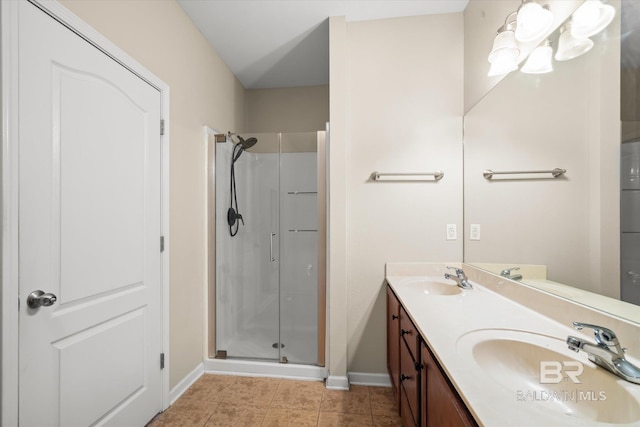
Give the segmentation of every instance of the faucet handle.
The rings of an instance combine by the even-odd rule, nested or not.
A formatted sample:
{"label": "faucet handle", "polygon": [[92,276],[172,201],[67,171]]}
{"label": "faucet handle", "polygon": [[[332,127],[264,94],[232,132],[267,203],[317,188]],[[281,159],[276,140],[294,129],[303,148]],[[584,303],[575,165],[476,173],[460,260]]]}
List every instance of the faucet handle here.
{"label": "faucet handle", "polygon": [[460,277],[465,277],[464,270],[463,272],[462,268],[447,266],[445,267],[448,269],[454,270],[457,276]]}
{"label": "faucet handle", "polygon": [[602,326],[579,322],[573,322],[573,326],[578,330],[582,330],[584,328],[588,328],[594,330],[595,341],[600,345],[609,347],[610,346],[615,346],[617,349],[619,354],[622,354],[623,352],[622,348],[621,348],[615,332],[608,328]]}
{"label": "faucet handle", "polygon": [[514,271],[520,270],[520,267],[513,267],[511,268],[507,268],[502,270],[500,274],[502,275],[500,276],[507,276],[507,277],[512,273],[510,272],[516,270]]}

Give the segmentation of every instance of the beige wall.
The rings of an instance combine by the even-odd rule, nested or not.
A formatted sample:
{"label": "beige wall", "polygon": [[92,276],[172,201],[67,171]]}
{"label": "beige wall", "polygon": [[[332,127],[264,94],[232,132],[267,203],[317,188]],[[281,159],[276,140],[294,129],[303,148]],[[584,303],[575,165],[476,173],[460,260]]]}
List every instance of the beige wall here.
{"label": "beige wall", "polygon": [[347,193],[345,185],[347,169],[347,92],[348,88],[347,61],[347,25],[344,17],[332,17],[329,22],[330,28],[330,105],[329,176],[329,206],[328,271],[327,276],[328,298],[328,340],[327,338],[329,377],[327,383],[330,387],[333,376],[338,382],[341,376],[346,383],[347,369],[347,317],[348,311],[347,294]]}
{"label": "beige wall", "polygon": [[[347,23],[344,55],[336,58],[332,43],[331,94],[331,174],[344,174],[345,206],[333,206],[341,202],[333,191],[340,182],[331,181],[331,239],[331,259],[346,267],[345,275],[330,281],[331,292],[346,292],[348,372],[384,373],[386,369],[385,354],[385,315],[384,264],[390,261],[461,261],[463,240],[449,241],[445,239],[446,224],[456,224],[462,233],[462,173],[463,57],[462,14],[447,14]],[[372,172],[409,172],[443,170],[446,176],[439,182],[374,182],[369,179]],[[333,86],[336,81],[345,87],[335,100]],[[345,243],[335,223],[342,224],[344,214]],[[334,107],[345,112],[335,118]],[[330,336],[332,344],[343,337]],[[346,163],[335,157],[345,155]],[[333,63],[342,60],[342,66]]]}
{"label": "beige wall", "polygon": [[255,89],[247,90],[246,96],[247,120],[246,132],[302,132],[324,130],[326,122],[329,121],[329,85],[320,86],[298,87],[267,89]]}
{"label": "beige wall", "polygon": [[175,1],[169,0],[107,1],[103,0],[83,1],[63,0],[61,3],[117,45],[170,86],[170,158],[171,176],[170,231],[171,235],[170,258],[170,387],[174,386],[203,361],[205,310],[203,294],[205,262],[204,255],[204,176],[204,160],[203,125],[217,127],[221,130],[241,129],[244,122],[244,89],[213,49]]}

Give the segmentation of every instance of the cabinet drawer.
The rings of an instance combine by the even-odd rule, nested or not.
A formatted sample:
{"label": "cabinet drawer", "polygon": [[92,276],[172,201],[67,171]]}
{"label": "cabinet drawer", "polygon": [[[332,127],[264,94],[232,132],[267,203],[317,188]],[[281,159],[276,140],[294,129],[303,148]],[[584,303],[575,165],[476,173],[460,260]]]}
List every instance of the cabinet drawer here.
{"label": "cabinet drawer", "polygon": [[[408,348],[404,343],[401,343],[400,358],[400,379],[402,391],[406,397],[407,402],[414,422],[417,426],[419,423],[420,417],[419,408],[420,410],[419,391],[420,383],[418,367]],[[404,415],[402,412],[404,407],[402,402],[401,405],[401,415],[403,419],[407,417],[406,409]]]}
{"label": "cabinet drawer", "polygon": [[411,354],[414,359],[418,360],[419,356],[419,334],[408,315],[403,307],[400,307],[400,333],[407,345]]}
{"label": "cabinet drawer", "polygon": [[402,426],[405,427],[416,427],[417,425],[416,420],[411,411],[407,397],[407,396],[403,388],[401,386],[400,407],[400,411]]}

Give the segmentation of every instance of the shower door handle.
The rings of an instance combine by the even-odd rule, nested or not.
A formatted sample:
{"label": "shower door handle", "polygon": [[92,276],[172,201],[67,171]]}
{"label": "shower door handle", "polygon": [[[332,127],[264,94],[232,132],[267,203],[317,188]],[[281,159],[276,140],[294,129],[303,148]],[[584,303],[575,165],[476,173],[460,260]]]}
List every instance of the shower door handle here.
{"label": "shower door handle", "polygon": [[273,253],[273,238],[277,235],[274,233],[270,233],[270,258],[271,262],[275,262],[276,260]]}

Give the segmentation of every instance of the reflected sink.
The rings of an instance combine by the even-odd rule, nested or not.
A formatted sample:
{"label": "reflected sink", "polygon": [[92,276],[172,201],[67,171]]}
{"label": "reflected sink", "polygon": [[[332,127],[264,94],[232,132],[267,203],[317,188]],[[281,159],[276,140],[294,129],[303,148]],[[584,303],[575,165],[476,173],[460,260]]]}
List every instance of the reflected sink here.
{"label": "reflected sink", "polygon": [[403,282],[415,289],[420,291],[425,294],[432,295],[456,295],[461,293],[463,289],[454,284],[448,283],[432,278],[413,278]]}
{"label": "reflected sink", "polygon": [[[514,404],[534,405],[541,410],[561,414],[594,423],[626,424],[640,421],[640,388],[621,379],[568,350],[564,339],[522,331],[493,329],[484,329],[470,332],[460,337],[457,343],[457,349],[460,354],[469,356],[477,365],[480,375],[489,376],[488,380],[499,384],[513,394]],[[541,361],[548,367],[547,376],[541,380]],[[577,375],[582,367],[584,372]]]}

